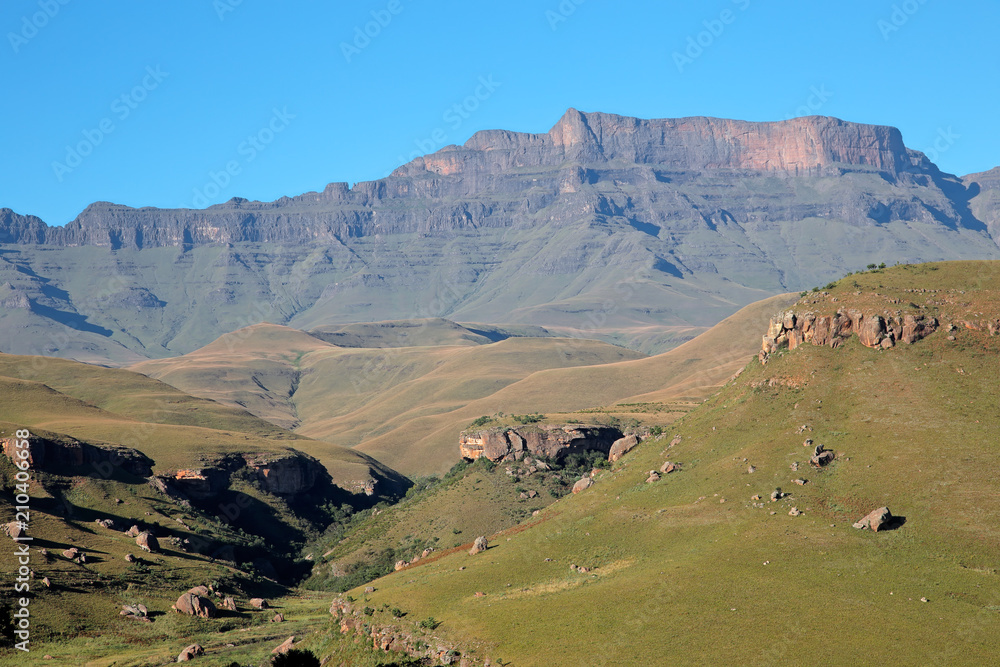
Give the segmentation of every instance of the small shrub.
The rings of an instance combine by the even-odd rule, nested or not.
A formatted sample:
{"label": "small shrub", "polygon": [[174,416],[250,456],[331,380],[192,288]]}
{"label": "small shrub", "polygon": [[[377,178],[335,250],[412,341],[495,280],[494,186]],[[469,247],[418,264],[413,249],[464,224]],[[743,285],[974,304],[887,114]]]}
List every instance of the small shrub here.
{"label": "small shrub", "polygon": [[406,615],[402,610],[397,607],[393,607],[390,611],[391,615],[395,618],[401,618]]}
{"label": "small shrub", "polygon": [[476,419],[469,424],[468,428],[476,428],[481,427],[487,424],[492,421],[492,417],[484,415]]}
{"label": "small shrub", "polygon": [[368,616],[372,616],[374,614],[375,610],[374,608],[366,606],[363,610],[364,615]]}
{"label": "small shrub", "polygon": [[431,630],[435,629],[442,624],[433,617],[429,617],[419,622],[420,627]]}

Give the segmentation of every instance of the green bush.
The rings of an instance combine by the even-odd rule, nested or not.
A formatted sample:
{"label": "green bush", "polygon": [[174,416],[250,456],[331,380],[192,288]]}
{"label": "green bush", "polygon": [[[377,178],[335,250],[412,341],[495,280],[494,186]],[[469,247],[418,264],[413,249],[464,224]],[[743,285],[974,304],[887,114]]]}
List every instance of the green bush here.
{"label": "green bush", "polygon": [[272,667],[320,667],[320,661],[312,652],[302,649],[291,649],[285,653],[274,656],[271,662]]}
{"label": "green bush", "polygon": [[433,617],[429,617],[419,622],[420,627],[431,630],[435,629],[442,624]]}

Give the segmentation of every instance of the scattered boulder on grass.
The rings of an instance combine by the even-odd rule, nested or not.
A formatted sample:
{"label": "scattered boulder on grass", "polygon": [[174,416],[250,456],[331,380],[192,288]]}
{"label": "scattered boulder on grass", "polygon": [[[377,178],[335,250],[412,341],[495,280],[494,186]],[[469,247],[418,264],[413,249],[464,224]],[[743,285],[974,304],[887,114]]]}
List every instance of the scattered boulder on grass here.
{"label": "scattered boulder on grass", "polygon": [[201,585],[190,588],[187,592],[200,596],[204,597],[208,597],[211,593],[208,587]]}
{"label": "scattered boulder on grass", "polygon": [[117,530],[117,525],[113,519],[96,519],[95,523],[107,529],[113,530]]}
{"label": "scattered boulder on grass", "polygon": [[775,502],[779,500],[785,496],[782,492],[780,488],[777,488],[771,493],[770,498],[771,502]]}
{"label": "scattered boulder on grass", "polygon": [[756,468],[754,465],[750,464],[747,470],[748,474],[752,474],[756,472]]}
{"label": "scattered boulder on grass", "polygon": [[131,563],[132,563],[136,562],[136,558],[133,554],[129,553],[124,558],[126,562]]}
{"label": "scattered boulder on grass", "polygon": [[280,613],[276,613],[274,617],[271,620],[271,622],[278,623],[284,622],[284,616]]}
{"label": "scattered boulder on grass", "polygon": [[586,477],[577,481],[572,488],[572,493],[576,494],[581,492],[593,485],[592,479]]}
{"label": "scattered boulder on grass", "polygon": [[621,458],[626,453],[635,447],[639,442],[637,435],[629,435],[614,441],[611,447],[608,458],[608,462],[614,462]]}
{"label": "scattered boulder on grass", "polygon": [[141,531],[138,525],[133,525],[125,532],[126,536],[131,537],[138,537]]}
{"label": "scattered boulder on grass", "polygon": [[421,554],[421,558],[425,558],[435,551],[433,547],[427,547]]}
{"label": "scattered boulder on grass", "polygon": [[827,465],[835,459],[834,451],[826,450],[822,444],[815,445],[814,453],[810,459],[810,464],[816,467],[822,467]]}
{"label": "scattered boulder on grass", "polygon": [[138,604],[136,605],[122,605],[122,610],[119,614],[128,618],[145,622],[152,622],[148,617],[148,608],[144,605]]}
{"label": "scattered boulder on grass", "polygon": [[197,644],[192,644],[182,650],[177,659],[177,662],[189,661],[198,656],[204,655],[204,651],[203,647]]}
{"label": "scattered boulder on grass", "polygon": [[43,585],[47,588],[51,588],[51,582],[49,578],[45,576],[42,580]]}
{"label": "scattered boulder on grass", "polygon": [[158,552],[160,548],[157,538],[148,531],[144,531],[136,537],[136,544],[144,551],[152,553]]}
{"label": "scattered boulder on grass", "polygon": [[67,559],[72,560],[78,557],[79,551],[76,547],[72,547],[62,552],[62,556]]}
{"label": "scattered boulder on grass", "polygon": [[808,480],[800,478],[796,479],[794,479],[793,482],[794,483],[801,486],[802,485],[806,485]]}
{"label": "scattered boulder on grass", "polygon": [[216,609],[213,603],[206,598],[190,593],[183,593],[172,607],[178,612],[187,615],[198,616],[204,618],[213,618],[216,614]]}
{"label": "scattered boulder on grass", "polygon": [[885,507],[881,507],[871,512],[857,522],[852,525],[857,529],[869,529],[876,533],[885,527],[893,518],[889,508]]}
{"label": "scattered boulder on grass", "polygon": [[222,608],[228,611],[237,611],[235,600],[231,596],[226,596],[223,600],[221,604]]}
{"label": "scattered boulder on grass", "polygon": [[366,594],[374,593],[376,589],[372,586],[368,586],[364,589]]}
{"label": "scattered boulder on grass", "polygon": [[281,644],[272,650],[272,654],[282,654],[286,653],[291,650],[294,644],[295,636],[290,636]]}
{"label": "scattered boulder on grass", "polygon": [[394,571],[398,571],[403,569],[408,565],[407,561],[403,560],[400,560],[395,563],[394,567]]}
{"label": "scattered boulder on grass", "polygon": [[795,507],[792,507],[789,512],[788,511],[789,516],[798,516],[802,514],[802,512]]}
{"label": "scattered boulder on grass", "polygon": [[659,474],[654,470],[650,470],[647,479],[644,481],[647,483],[653,483],[658,481],[661,479]]}
{"label": "scattered boulder on grass", "polygon": [[675,435],[671,441],[668,446],[673,447],[681,443],[682,439],[681,435],[677,434],[679,435]]}
{"label": "scattered boulder on grass", "polygon": [[480,536],[475,539],[472,547],[469,552],[470,555],[475,555],[481,552],[486,550],[488,547],[488,542],[486,536]]}
{"label": "scattered boulder on grass", "polygon": [[679,469],[680,464],[675,463],[670,461],[666,461],[660,468],[660,472],[664,474],[668,474],[673,472]]}
{"label": "scattered boulder on grass", "polygon": [[269,607],[267,600],[260,598],[251,598],[250,603],[251,607],[261,610],[268,609]]}

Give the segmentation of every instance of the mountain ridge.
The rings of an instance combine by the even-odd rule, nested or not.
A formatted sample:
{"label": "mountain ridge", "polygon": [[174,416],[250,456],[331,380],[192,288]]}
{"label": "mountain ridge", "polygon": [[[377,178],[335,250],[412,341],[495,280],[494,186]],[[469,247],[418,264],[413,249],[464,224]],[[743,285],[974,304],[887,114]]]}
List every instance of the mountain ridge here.
{"label": "mountain ridge", "polygon": [[65,227],[50,227],[38,218],[0,211],[0,351],[52,355],[119,364],[191,352],[228,332],[265,321],[307,330],[350,323],[435,318],[509,326],[537,326],[659,353],[758,299],[822,284],[869,264],[1000,258],[999,202],[990,172],[963,180],[942,172],[921,153],[906,148],[898,130],[817,116],[769,123],[703,118],[646,120],[570,110],[546,135],[484,130],[466,142],[411,161],[384,179],[354,184],[332,183],[323,190],[263,203],[237,199],[201,210],[142,208],[95,202]]}

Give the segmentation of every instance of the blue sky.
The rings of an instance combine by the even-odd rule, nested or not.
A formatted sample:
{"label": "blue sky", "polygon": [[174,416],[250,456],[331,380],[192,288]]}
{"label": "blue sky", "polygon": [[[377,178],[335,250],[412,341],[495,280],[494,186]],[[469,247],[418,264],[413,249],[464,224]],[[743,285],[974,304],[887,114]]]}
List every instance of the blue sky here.
{"label": "blue sky", "polygon": [[177,0],[170,2],[55,0],[6,0],[0,7],[0,86],[0,205],[61,225],[73,219],[89,202],[103,200],[138,206],[202,206],[238,196],[264,200],[320,189],[331,181],[355,182],[380,178],[413,155],[464,141],[478,129],[546,132],[569,107],[644,117],[716,116],[753,120],[776,120],[813,113],[900,127],[909,147],[929,152],[943,170],[963,174],[1000,166],[1000,137],[996,125],[1000,64],[1000,3],[977,0],[871,0],[834,3],[749,0],[713,0],[702,2],[601,2],[597,0],[511,0],[487,3],[384,0],[347,2],[235,0]]}

